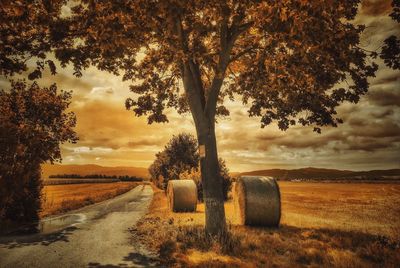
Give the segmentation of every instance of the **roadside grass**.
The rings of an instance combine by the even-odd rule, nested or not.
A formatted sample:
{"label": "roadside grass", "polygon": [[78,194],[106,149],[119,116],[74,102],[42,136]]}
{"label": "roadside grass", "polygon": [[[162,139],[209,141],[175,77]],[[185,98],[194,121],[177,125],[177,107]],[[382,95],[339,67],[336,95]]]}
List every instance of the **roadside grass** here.
{"label": "roadside grass", "polygon": [[54,215],[66,212],[109,199],[127,192],[132,189],[141,184],[140,182],[117,182],[115,183],[104,183],[82,184],[52,185],[44,186],[43,192],[42,209],[40,216],[45,217],[50,215]]}
{"label": "roadside grass", "polygon": [[[136,235],[150,249],[159,253],[160,260],[164,265],[172,267],[312,267],[328,266],[332,267],[397,267],[400,262],[400,242],[396,236],[388,236],[378,235],[372,230],[371,234],[351,229],[341,228],[340,218],[352,217],[348,215],[340,215],[340,213],[348,213],[346,209],[338,214],[339,223],[336,228],[330,227],[307,227],[312,223],[308,220],[303,227],[296,220],[292,226],[289,218],[283,217],[283,224],[278,228],[260,228],[235,225],[232,202],[226,203],[225,208],[227,219],[229,225],[227,234],[218,240],[208,237],[204,234],[204,206],[200,203],[196,213],[173,213],[168,210],[166,197],[164,192],[154,187],[154,197],[148,213],[137,225]],[[283,215],[294,211],[287,205],[283,210]],[[315,204],[319,204],[318,198],[323,199],[323,194],[319,197],[314,194]],[[309,213],[314,213],[318,218],[318,212],[310,208]],[[316,220],[313,224],[318,225],[322,221]],[[393,211],[386,211],[386,213],[393,213]],[[281,187],[284,196],[285,190]],[[284,198],[283,203],[288,200]]]}

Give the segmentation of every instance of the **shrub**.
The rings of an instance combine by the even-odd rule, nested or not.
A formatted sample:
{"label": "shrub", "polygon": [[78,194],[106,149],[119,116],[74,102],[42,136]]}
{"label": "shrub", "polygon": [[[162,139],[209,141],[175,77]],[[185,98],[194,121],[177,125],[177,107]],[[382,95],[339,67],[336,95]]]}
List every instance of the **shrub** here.
{"label": "shrub", "polygon": [[[195,181],[198,191],[198,197],[199,201],[203,202],[203,192],[201,178],[201,174],[199,170],[199,164],[200,158],[197,149],[197,141],[193,135],[183,133],[173,137],[165,147],[163,151],[157,153],[155,160],[149,168],[149,174],[150,172],[152,182],[158,187],[165,190],[170,179],[191,179]],[[224,160],[220,158],[219,161],[220,177],[223,184],[223,190],[224,200],[228,200],[228,194],[232,185],[232,179],[229,175],[229,171]]]}
{"label": "shrub", "polygon": [[15,188],[13,190],[8,187],[7,191],[9,195],[9,200],[5,203],[3,208],[4,218],[13,221],[27,222],[30,221],[39,221],[39,214],[41,206],[41,191],[43,186],[41,179],[40,165],[39,167],[35,167],[30,170],[24,169],[24,174],[20,174],[20,183],[14,183],[10,185],[10,186]]}
{"label": "shrub", "polygon": [[[223,188],[222,186],[224,200],[228,200],[228,195],[230,191],[232,186],[233,178],[229,176],[229,171],[224,160],[221,158],[219,159],[220,179],[222,180]],[[179,179],[189,179],[194,180],[197,186],[198,196],[198,200],[203,203],[203,191],[201,177],[201,172],[197,169],[193,169],[184,172],[180,175]]]}
{"label": "shrub", "polygon": [[197,152],[197,142],[194,136],[190,134],[183,133],[172,137],[172,138],[165,147],[164,150],[156,154],[156,159],[149,168],[149,172],[153,183],[160,188],[166,190],[169,179],[179,179],[179,177],[183,172],[199,168],[199,156]]}

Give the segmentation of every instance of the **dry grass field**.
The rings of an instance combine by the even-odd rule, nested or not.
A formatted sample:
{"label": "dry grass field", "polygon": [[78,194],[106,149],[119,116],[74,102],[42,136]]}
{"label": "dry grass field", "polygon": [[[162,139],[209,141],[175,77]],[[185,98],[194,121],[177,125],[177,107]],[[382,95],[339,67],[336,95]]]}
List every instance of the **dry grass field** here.
{"label": "dry grass field", "polygon": [[137,182],[117,182],[115,183],[103,183],[81,184],[57,185],[52,185],[44,186],[43,193],[43,201],[41,217],[43,217],[60,213],[75,209],[111,198],[124,193],[141,184]]}
{"label": "dry grass field", "polygon": [[291,182],[279,182],[282,200],[282,223],[285,224],[298,227],[317,228],[333,228],[348,231],[359,231],[378,235],[395,236],[400,236],[400,184],[381,183],[313,183]]}
{"label": "dry grass field", "polygon": [[200,204],[196,213],[173,213],[168,210],[165,193],[157,189],[149,213],[140,221],[134,234],[151,249],[159,252],[161,261],[167,266],[183,267],[306,267],[332,266],[337,267],[396,267],[400,261],[399,218],[400,184],[318,183],[294,182],[280,182],[282,201],[282,220],[280,229],[247,227],[237,225],[232,202],[227,202],[225,206],[231,236],[224,238],[224,243],[217,243],[204,236],[202,230],[204,223],[204,205]]}

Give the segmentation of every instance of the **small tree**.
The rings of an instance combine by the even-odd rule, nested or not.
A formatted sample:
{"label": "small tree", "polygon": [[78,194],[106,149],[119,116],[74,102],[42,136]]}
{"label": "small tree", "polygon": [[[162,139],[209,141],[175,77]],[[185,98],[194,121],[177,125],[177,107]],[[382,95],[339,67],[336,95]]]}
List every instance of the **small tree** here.
{"label": "small tree", "polygon": [[[200,157],[197,150],[198,146],[195,137],[189,134],[182,133],[172,138],[165,147],[163,151],[157,153],[156,158],[149,168],[149,172],[151,176],[151,180],[160,188],[166,190],[167,186],[169,180],[184,179],[191,179],[195,181],[198,189],[198,197],[199,201],[203,201],[203,190],[201,178],[201,174],[199,170],[199,163]],[[219,174],[222,184],[224,200],[227,200],[229,191],[232,183],[232,179],[229,175],[229,171],[224,160],[220,157],[219,162]]]}
{"label": "small tree", "polygon": [[41,186],[41,174],[40,165],[47,161],[61,161],[60,143],[67,142],[76,142],[77,138],[76,134],[72,129],[76,123],[75,114],[66,111],[70,103],[71,96],[70,92],[58,92],[56,85],[45,88],[41,88],[35,83],[28,85],[24,81],[12,82],[10,90],[0,89],[0,219],[7,219],[17,221],[27,221],[38,220],[38,213],[40,209]]}
{"label": "small tree", "polygon": [[172,137],[172,138],[165,147],[164,150],[156,154],[156,158],[152,165],[149,168],[149,172],[154,183],[159,187],[165,190],[169,179],[179,179],[180,174],[193,168],[197,169],[199,165],[199,156],[197,152],[197,141],[192,135],[183,133]]}
{"label": "small tree", "polygon": [[168,157],[164,151],[163,151],[156,154],[156,158],[149,168],[149,172],[151,177],[152,182],[158,187],[165,190],[168,182],[165,178],[168,178]]}

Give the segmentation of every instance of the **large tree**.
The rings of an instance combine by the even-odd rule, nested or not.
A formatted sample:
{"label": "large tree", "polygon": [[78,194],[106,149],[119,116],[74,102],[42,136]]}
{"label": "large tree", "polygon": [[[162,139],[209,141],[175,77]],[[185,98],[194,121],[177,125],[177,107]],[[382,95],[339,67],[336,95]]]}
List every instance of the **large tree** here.
{"label": "large tree", "polygon": [[[93,65],[132,81],[131,89],[134,95],[126,101],[126,107],[139,116],[148,116],[148,123],[169,121],[163,110],[174,107],[179,112],[191,112],[195,124],[201,155],[201,166],[206,214],[206,230],[213,235],[226,229],[221,184],[218,174],[218,158],[215,131],[216,116],[230,114],[223,104],[225,98],[235,99],[241,97],[244,104],[248,105],[249,116],[260,116],[262,128],[275,120],[282,131],[295,124],[314,126],[314,130],[319,132],[322,126],[335,126],[343,121],[336,116],[336,108],[344,101],[356,103],[368,89],[368,77],[373,76],[377,66],[366,61],[367,52],[359,46],[359,38],[365,26],[352,25],[360,0],[318,1],[291,0],[279,1],[243,0],[192,1],[174,0],[99,1],[93,0],[70,1],[60,17],[60,8],[65,1],[57,1],[53,7],[44,1],[34,1],[39,12],[18,6],[23,5],[25,1],[5,2],[19,12],[8,12],[7,20],[13,20],[0,30],[6,33],[7,46],[27,42],[22,38],[13,40],[6,30],[18,24],[18,18],[29,13],[35,18],[49,14],[50,18],[43,19],[46,27],[38,28],[46,38],[36,38],[37,42],[44,40],[49,46],[39,48],[53,51],[63,67],[72,62],[78,77],[84,68]],[[16,51],[8,51],[0,55],[11,62],[25,63],[21,58],[30,56],[25,53],[16,53],[20,58],[13,57]],[[29,36],[37,37],[35,31],[21,31]],[[33,77],[39,76],[44,64],[40,65]],[[17,52],[26,48],[22,46]]]}

